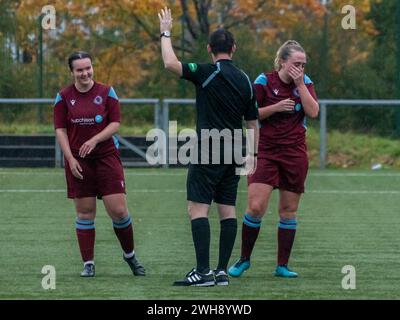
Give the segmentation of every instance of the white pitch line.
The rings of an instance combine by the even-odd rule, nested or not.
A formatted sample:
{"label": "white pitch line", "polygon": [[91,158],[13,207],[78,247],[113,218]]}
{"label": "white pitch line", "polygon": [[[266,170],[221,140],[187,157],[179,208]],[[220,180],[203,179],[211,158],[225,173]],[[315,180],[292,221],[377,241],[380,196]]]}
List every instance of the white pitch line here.
{"label": "white pitch line", "polygon": [[[142,172],[144,173],[139,172],[135,173],[136,172],[126,172],[125,170],[125,176],[186,176],[188,172],[180,173],[174,173],[158,172],[160,173],[154,172]],[[24,176],[29,175],[58,175],[63,176],[66,174],[63,172],[1,172],[0,170],[0,176],[3,175],[20,175]]]}
{"label": "white pitch line", "polygon": [[185,172],[175,173],[169,173],[163,172],[159,173],[155,172],[148,173],[142,172],[144,173],[137,172],[139,173],[131,172],[126,172],[125,170],[125,176],[185,176],[187,175],[187,171],[185,169]]}
{"label": "white pitch line", "polygon": [[[308,176],[319,177],[400,177],[400,172],[384,173],[356,173],[352,172],[348,173],[342,172],[344,173],[334,173],[314,172],[316,173],[311,172]],[[125,169],[125,176],[183,176],[187,176],[187,171],[183,172],[176,172],[172,173],[162,172],[130,172]],[[38,175],[64,175],[64,172],[42,172],[38,171],[26,172],[8,172],[10,171],[2,172],[0,169],[0,175]]]}
{"label": "white pitch line", "polygon": [[324,177],[400,177],[400,173],[351,173],[325,173],[322,172],[318,173],[310,173],[309,176]]}
{"label": "white pitch line", "polygon": [[307,191],[306,189],[305,193],[312,193],[331,194],[380,194],[384,195],[387,194],[400,194],[400,190],[351,190],[346,191],[344,190],[313,190]]}
{"label": "white pitch line", "polygon": [[66,190],[58,189],[50,190],[52,189],[5,189],[1,190],[0,188],[0,193],[55,193],[66,192]]}
{"label": "white pitch line", "polygon": [[[400,194],[400,190],[347,190],[306,190],[306,193],[327,194],[378,194],[383,195],[396,194]],[[0,189],[0,193],[63,193],[67,191],[64,189]],[[133,189],[129,190],[128,188],[127,193],[184,193],[187,191],[184,189]],[[247,193],[247,190],[239,190],[238,193]]]}
{"label": "white pitch line", "polygon": [[0,175],[64,175],[64,172],[1,172],[0,170]]}

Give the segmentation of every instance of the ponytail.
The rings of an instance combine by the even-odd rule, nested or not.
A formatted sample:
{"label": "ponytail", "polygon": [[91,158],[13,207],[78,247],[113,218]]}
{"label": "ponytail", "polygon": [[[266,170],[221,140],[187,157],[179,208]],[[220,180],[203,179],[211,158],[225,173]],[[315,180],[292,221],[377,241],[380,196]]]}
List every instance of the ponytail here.
{"label": "ponytail", "polygon": [[274,62],[275,68],[278,72],[281,68],[281,61],[286,61],[292,53],[292,52],[297,51],[305,53],[305,51],[303,48],[297,41],[293,40],[287,40],[278,50],[276,54],[276,57]]}

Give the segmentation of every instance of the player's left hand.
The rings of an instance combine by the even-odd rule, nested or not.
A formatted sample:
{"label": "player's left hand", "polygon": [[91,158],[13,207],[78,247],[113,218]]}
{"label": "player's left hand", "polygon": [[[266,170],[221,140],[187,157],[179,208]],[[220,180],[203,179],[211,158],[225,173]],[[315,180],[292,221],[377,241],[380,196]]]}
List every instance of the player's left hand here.
{"label": "player's left hand", "polygon": [[87,155],[91,153],[95,147],[96,147],[97,143],[95,140],[91,139],[87,141],[80,147],[79,151],[79,155],[82,159],[83,158]]}
{"label": "player's left hand", "polygon": [[291,76],[296,86],[300,86],[300,85],[304,84],[304,71],[299,68],[293,65],[289,68],[288,74],[289,72],[290,78]]}

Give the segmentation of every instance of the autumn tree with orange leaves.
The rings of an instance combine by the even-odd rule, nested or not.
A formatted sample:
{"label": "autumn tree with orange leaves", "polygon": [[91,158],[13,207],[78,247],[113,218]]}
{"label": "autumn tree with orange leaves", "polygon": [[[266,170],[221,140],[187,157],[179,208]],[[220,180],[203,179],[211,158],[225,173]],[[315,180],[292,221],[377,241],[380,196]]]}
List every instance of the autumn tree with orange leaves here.
{"label": "autumn tree with orange leaves", "polygon": [[[69,1],[53,0],[3,0],[0,23],[1,56],[4,63],[11,64],[18,74],[23,74],[26,82],[24,91],[13,86],[14,94],[22,97],[36,96],[36,66],[38,42],[38,18],[44,5],[52,4],[56,9],[57,29],[44,32],[45,74],[44,80],[46,96],[53,96],[58,89],[71,81],[66,61],[69,54],[77,49],[89,51],[94,56],[95,78],[99,81],[112,84],[122,97],[193,97],[194,93],[191,85],[182,90],[182,83],[165,72],[160,59],[158,11],[166,5],[172,8],[174,20],[173,41],[178,57],[185,61],[210,61],[205,49],[210,32],[223,26],[233,32],[236,38],[238,49],[234,57],[235,62],[254,79],[262,71],[273,68],[274,55],[281,43],[290,38],[294,38],[304,45],[308,55],[307,72],[315,82],[316,89],[326,98],[331,97],[349,98],[356,97],[357,89],[349,92],[346,73],[356,66],[368,69],[368,62],[374,43],[373,39],[377,32],[368,16],[372,3],[380,0],[354,0],[350,2],[357,10],[357,30],[345,30],[341,28],[342,13],[340,9],[350,1],[346,0],[330,1],[326,8],[317,0],[213,0],[185,0],[173,1],[151,0],[73,0]],[[354,86],[358,86],[353,78],[362,77],[358,72],[348,77]],[[327,40],[328,50],[321,44],[325,35]],[[324,17],[328,18],[328,25],[324,30]],[[326,70],[322,73],[320,67],[326,63]],[[2,21],[13,21],[7,25]],[[324,82],[324,89],[318,87]]]}

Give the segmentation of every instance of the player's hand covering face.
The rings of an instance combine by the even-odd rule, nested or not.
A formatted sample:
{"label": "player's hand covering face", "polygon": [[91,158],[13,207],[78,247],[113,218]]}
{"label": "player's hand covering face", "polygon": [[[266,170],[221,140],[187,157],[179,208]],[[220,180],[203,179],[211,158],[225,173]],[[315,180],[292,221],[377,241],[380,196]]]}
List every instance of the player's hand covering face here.
{"label": "player's hand covering face", "polygon": [[161,9],[161,11],[158,15],[160,22],[160,31],[161,33],[166,31],[170,32],[172,28],[172,21],[173,21],[171,13],[171,9],[170,9],[166,7],[163,9]]}
{"label": "player's hand covering face", "polygon": [[293,80],[296,85],[301,85],[299,84],[303,83],[304,74],[303,70],[293,65],[292,65],[288,71],[288,73]]}
{"label": "player's hand covering face", "polygon": [[292,78],[294,82],[297,86],[303,83],[304,83],[304,71],[306,63],[306,55],[302,52],[293,52],[289,57],[286,62],[282,65],[285,72]]}

